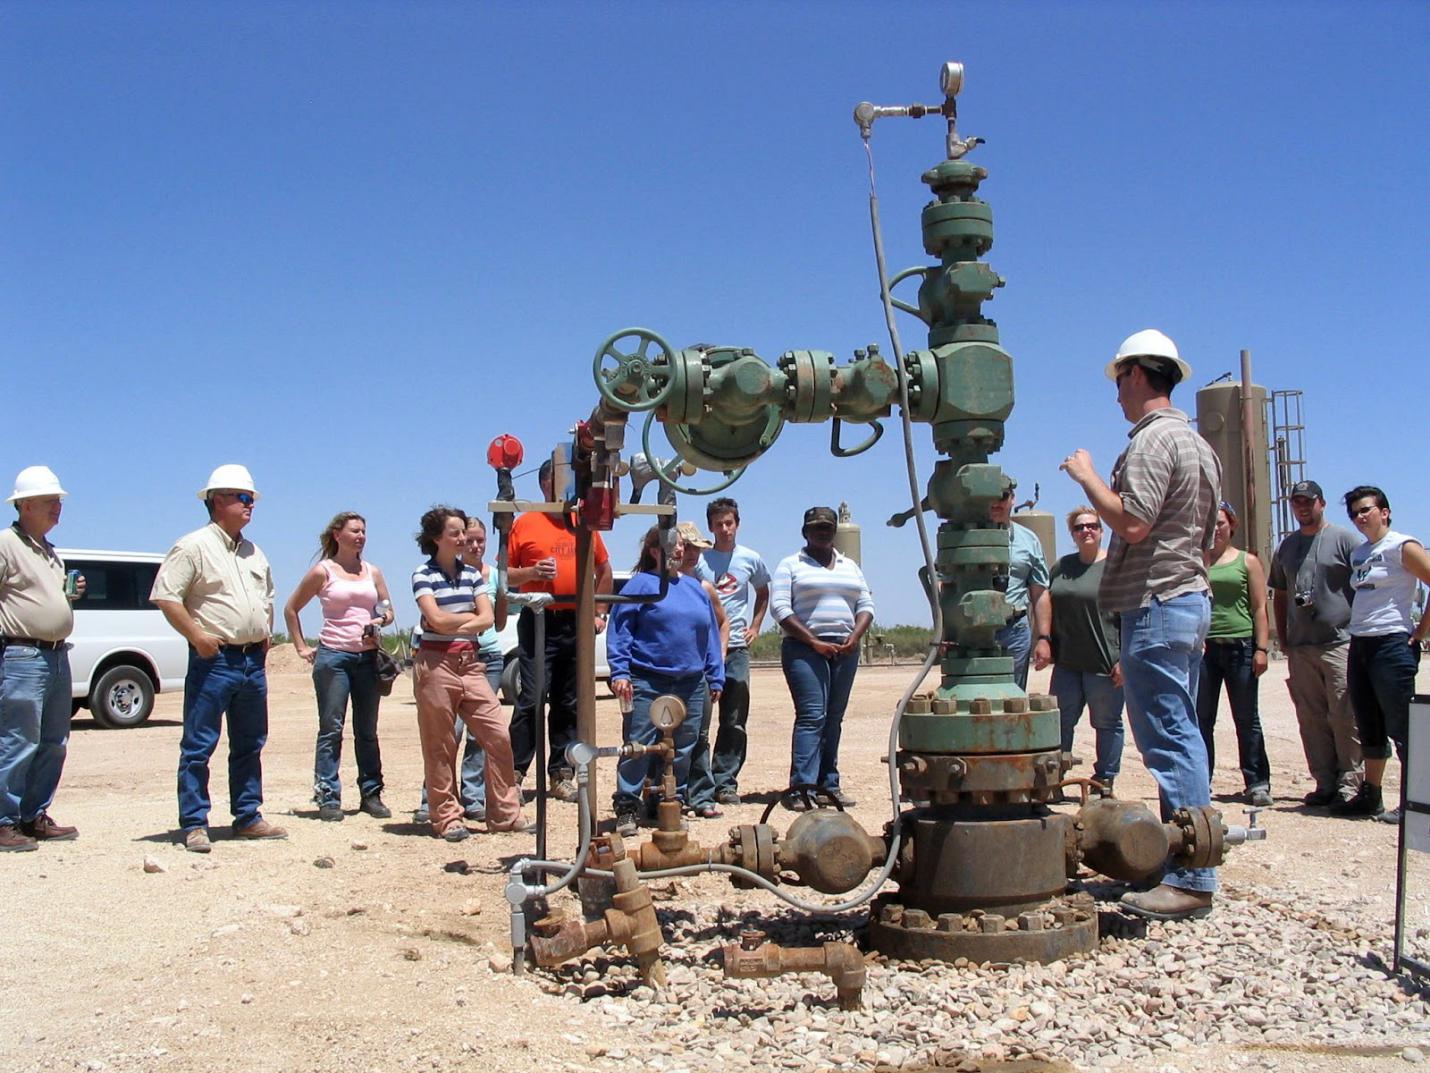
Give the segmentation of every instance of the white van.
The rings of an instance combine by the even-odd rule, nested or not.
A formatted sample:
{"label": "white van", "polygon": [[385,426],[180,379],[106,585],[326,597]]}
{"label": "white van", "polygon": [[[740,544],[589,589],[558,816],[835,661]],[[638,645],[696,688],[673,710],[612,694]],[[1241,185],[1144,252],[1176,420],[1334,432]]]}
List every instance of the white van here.
{"label": "white van", "polygon": [[86,594],[76,602],[70,656],[75,710],[87,706],[101,727],[128,728],[142,724],[153,712],[155,694],[164,690],[181,690],[187,670],[187,641],[169,626],[149,597],[163,555],[157,554],[78,549],[57,549],[67,568],[77,570],[86,578]]}

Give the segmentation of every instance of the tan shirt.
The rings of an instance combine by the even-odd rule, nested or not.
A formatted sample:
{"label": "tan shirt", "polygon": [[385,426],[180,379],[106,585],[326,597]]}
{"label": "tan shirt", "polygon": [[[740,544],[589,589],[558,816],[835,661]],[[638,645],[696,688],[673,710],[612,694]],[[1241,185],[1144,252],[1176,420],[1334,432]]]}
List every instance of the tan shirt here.
{"label": "tan shirt", "polygon": [[160,567],[150,598],[181,603],[202,629],[228,644],[246,644],[266,639],[270,632],[275,591],[269,562],[258,547],[246,539],[233,540],[214,522],[179,539]]}
{"label": "tan shirt", "polygon": [[65,565],[48,541],[34,539],[12,525],[0,532],[0,633],[7,637],[24,637],[56,642],[66,639],[73,630],[73,612],[70,602],[64,593]]}

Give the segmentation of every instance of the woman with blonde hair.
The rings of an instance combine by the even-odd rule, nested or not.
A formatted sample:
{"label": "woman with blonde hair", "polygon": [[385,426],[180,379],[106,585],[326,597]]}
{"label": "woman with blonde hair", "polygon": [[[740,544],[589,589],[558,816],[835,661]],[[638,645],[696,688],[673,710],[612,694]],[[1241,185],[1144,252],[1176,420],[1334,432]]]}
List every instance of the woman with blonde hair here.
{"label": "woman with blonde hair", "polygon": [[[353,733],[361,811],[377,818],[390,818],[390,809],[382,802],[383,779],[377,728],[380,697],[375,657],[380,629],[394,621],[389,592],[381,570],[361,558],[366,541],[366,520],[356,512],[337,513],[320,534],[320,560],[306,573],[284,607],[284,621],[298,655],[313,667],[312,675],[317,697],[319,724],[314,763],[314,797],[321,821],[341,821],[344,817],[339,776],[344,724],[350,699],[353,712]],[[306,644],[299,613],[316,595],[324,613],[317,648]]]}

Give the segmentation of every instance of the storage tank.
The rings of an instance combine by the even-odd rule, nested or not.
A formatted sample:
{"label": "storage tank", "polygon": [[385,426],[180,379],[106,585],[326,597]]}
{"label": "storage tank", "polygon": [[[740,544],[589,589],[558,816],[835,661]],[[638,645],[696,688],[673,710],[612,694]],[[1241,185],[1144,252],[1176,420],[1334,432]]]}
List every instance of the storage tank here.
{"label": "storage tank", "polygon": [[838,521],[834,542],[834,546],[839,552],[862,566],[862,531],[860,526],[852,520],[852,515],[847,502],[841,501],[838,510]]}
{"label": "storage tank", "polygon": [[1050,570],[1058,558],[1057,552],[1056,535],[1057,528],[1055,516],[1051,513],[1034,509],[1014,512],[1010,517],[1011,521],[1027,528],[1037,536],[1042,546],[1044,557]]}
{"label": "storage tank", "polygon": [[1266,424],[1266,389],[1252,384],[1253,424],[1251,438],[1256,506],[1253,527],[1247,525],[1248,513],[1245,450],[1242,427],[1242,391],[1240,382],[1226,381],[1204,386],[1196,395],[1197,429],[1212,447],[1221,462],[1223,479],[1223,498],[1237,511],[1240,521],[1233,542],[1237,547],[1255,552],[1267,563],[1270,558],[1274,491],[1271,483],[1268,434]]}

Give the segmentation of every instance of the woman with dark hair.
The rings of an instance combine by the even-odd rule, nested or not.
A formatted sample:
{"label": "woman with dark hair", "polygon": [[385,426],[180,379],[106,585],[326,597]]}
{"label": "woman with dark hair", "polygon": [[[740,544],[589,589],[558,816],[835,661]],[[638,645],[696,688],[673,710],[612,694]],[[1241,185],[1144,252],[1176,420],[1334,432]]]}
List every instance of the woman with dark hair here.
{"label": "woman with dark hair", "polygon": [[[394,621],[389,591],[381,570],[361,558],[366,541],[365,519],[351,511],[336,514],[320,534],[320,560],[304,576],[284,607],[284,621],[298,655],[311,665],[317,699],[319,723],[314,762],[314,798],[321,821],[342,821],[340,767],[344,724],[350,698],[353,712],[353,733],[361,811],[377,818],[389,818],[392,812],[382,801],[383,779],[377,728],[380,698],[375,653],[381,628]],[[319,599],[324,617],[316,649],[306,644],[299,613],[315,596]]]}
{"label": "woman with dark hair", "polygon": [[1365,778],[1356,796],[1332,808],[1333,813],[1345,816],[1373,816],[1388,823],[1400,823],[1401,808],[1383,809],[1381,783],[1393,743],[1403,759],[1408,728],[1409,704],[1413,694],[1422,643],[1430,629],[1430,615],[1423,615],[1417,626],[1411,619],[1418,583],[1430,584],[1430,556],[1420,541],[1390,529],[1391,514],[1386,494],[1376,486],[1357,486],[1343,497],[1351,521],[1366,539],[1351,553],[1351,585],[1355,592],[1348,629],[1350,640],[1347,662],[1347,681],[1364,755]]}
{"label": "woman with dark hair", "polygon": [[494,623],[494,612],[480,570],[461,561],[467,549],[467,516],[460,510],[439,505],[424,513],[416,542],[429,559],[413,571],[413,593],[421,614],[422,641],[414,657],[414,686],[431,824],[434,834],[450,842],[462,841],[471,833],[463,822],[463,807],[456,793],[457,740],[453,731],[455,719],[460,718],[486,755],[486,818],[488,831],[511,831],[523,829],[507,723],[487,677],[480,638]]}
{"label": "woman with dark hair", "polygon": [[[676,696],[686,706],[686,718],[676,733],[675,775],[682,800],[686,795],[691,758],[702,719],[708,683],[711,704],[718,701],[725,682],[720,632],[712,602],[699,579],[678,572],[684,548],[678,536],[669,563],[662,549],[660,528],[652,527],[644,536],[634,576],[623,586],[622,596],[658,593],[662,574],[669,574],[667,595],[655,602],[615,604],[607,625],[607,653],[612,690],[622,704],[624,741],[652,745],[662,737],[649,718],[651,702],[660,695]],[[619,833],[626,837],[637,832],[643,789],[651,767],[650,757],[631,758],[619,764],[613,804]]]}
{"label": "woman with dark hair", "polygon": [[1247,801],[1255,807],[1271,806],[1270,770],[1259,713],[1259,678],[1267,670],[1269,636],[1266,571],[1258,555],[1238,549],[1231,543],[1239,521],[1233,507],[1224,501],[1219,504],[1212,548],[1208,557],[1208,579],[1211,591],[1211,619],[1200,667],[1196,704],[1199,727],[1207,750],[1209,775],[1215,768],[1214,730],[1223,682],[1229,700],[1239,748],[1239,763]]}

